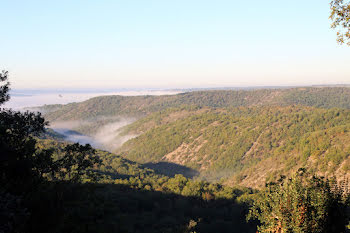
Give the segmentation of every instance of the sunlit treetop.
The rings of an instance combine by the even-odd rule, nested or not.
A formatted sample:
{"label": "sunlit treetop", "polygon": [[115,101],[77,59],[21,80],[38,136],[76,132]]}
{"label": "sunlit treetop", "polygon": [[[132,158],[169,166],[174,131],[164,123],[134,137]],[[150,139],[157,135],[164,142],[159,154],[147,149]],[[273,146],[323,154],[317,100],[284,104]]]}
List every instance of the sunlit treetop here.
{"label": "sunlit treetop", "polygon": [[348,1],[344,2],[344,0],[332,0],[330,6],[331,4],[331,13],[330,18],[332,21],[331,27],[338,30],[337,33],[338,38],[337,39],[338,43],[342,44],[346,44],[350,46],[350,2]]}

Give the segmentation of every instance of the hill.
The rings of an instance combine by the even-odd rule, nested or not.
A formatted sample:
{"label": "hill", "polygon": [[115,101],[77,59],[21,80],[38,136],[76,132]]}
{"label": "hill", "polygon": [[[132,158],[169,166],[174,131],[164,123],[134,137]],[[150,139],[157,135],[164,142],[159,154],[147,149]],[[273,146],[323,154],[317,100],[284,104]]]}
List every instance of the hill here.
{"label": "hill", "polygon": [[151,113],[169,108],[190,105],[204,107],[231,107],[248,106],[271,105],[285,106],[293,104],[323,108],[331,108],[336,107],[350,109],[350,88],[342,87],[320,87],[318,88],[306,87],[304,88],[276,89],[242,90],[236,91],[225,90],[213,91],[198,91],[178,94],[176,95],[154,96],[106,96],[96,97],[80,103],[75,103],[64,105],[46,105],[38,109],[45,114],[46,119],[50,121],[95,120],[102,117],[106,120],[106,117],[117,117],[140,118]]}
{"label": "hill", "polygon": [[[219,108],[215,109],[207,108],[184,108],[161,111],[125,127],[123,134],[136,133],[141,135],[126,142],[117,152],[128,159],[142,163],[150,164],[165,163],[174,163],[196,170],[202,178],[215,181],[225,178],[227,183],[255,187],[260,187],[268,181],[275,181],[281,174],[288,175],[302,167],[307,167],[312,171],[323,175],[332,174],[342,176],[348,173],[350,169],[350,110],[338,109],[322,109],[310,107],[295,106],[281,107],[260,107]],[[167,166],[163,170],[167,170]]]}

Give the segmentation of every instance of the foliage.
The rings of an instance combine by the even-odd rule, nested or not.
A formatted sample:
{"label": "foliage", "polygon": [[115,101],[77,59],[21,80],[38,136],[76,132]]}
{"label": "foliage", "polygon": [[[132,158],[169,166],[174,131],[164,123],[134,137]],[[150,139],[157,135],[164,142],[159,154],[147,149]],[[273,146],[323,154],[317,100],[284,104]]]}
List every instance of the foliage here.
{"label": "foliage", "polygon": [[350,203],[349,193],[346,193],[345,187],[340,187],[326,179],[314,176],[308,178],[302,169],[290,179],[286,180],[282,177],[278,183],[268,184],[266,188],[261,191],[249,213],[248,219],[258,219],[261,224],[258,228],[259,232],[291,232],[300,233],[308,232],[313,233],[318,232],[323,233],[340,232],[344,232],[349,219],[346,214]]}
{"label": "foliage", "polygon": [[[26,190],[26,186],[30,187],[33,183],[42,182],[45,178],[58,179],[56,178],[65,179],[74,182],[82,181],[83,178],[88,178],[94,180],[97,178],[94,172],[90,168],[101,162],[94,154],[94,150],[90,145],[82,146],[78,144],[68,145],[64,148],[65,155],[62,158],[54,160],[52,149],[37,150],[36,144],[38,140],[34,137],[44,133],[47,123],[40,113],[27,112],[19,112],[6,109],[1,109],[0,114],[0,148],[1,152],[0,159],[0,183],[5,189],[16,190],[19,192]],[[9,92],[9,82],[0,87],[0,105],[9,99],[8,90]],[[7,72],[3,72],[0,76],[0,81],[7,81]]]}
{"label": "foliage", "polygon": [[1,184],[6,184],[10,182],[18,182],[34,180],[35,178],[39,176],[36,164],[39,158],[35,155],[35,145],[36,141],[33,136],[43,132],[46,124],[40,113],[23,112],[25,113],[2,109],[0,113],[0,146],[1,154],[0,161],[1,159],[0,168],[1,173],[0,180]]}
{"label": "foliage", "polygon": [[95,181],[99,178],[98,174],[91,169],[95,166],[101,163],[101,161],[97,155],[95,155],[95,150],[88,144],[84,146],[77,143],[68,145],[64,148],[64,156],[60,159],[54,162],[58,165],[59,170],[57,175],[63,180],[67,180],[73,182],[81,182],[84,178],[90,181]]}
{"label": "foliage", "polygon": [[332,0],[330,6],[331,4],[331,12],[330,19],[333,21],[331,27],[334,28],[338,28],[337,37],[338,35],[338,37],[337,41],[341,44],[345,43],[350,46],[350,2],[349,2],[342,0]]}

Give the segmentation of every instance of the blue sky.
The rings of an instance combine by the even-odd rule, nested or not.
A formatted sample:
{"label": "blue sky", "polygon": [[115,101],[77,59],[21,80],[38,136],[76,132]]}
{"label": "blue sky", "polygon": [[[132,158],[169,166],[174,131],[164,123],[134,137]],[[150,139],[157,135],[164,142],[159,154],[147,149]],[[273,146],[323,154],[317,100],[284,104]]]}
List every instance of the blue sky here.
{"label": "blue sky", "polygon": [[87,0],[51,1],[0,0],[1,12],[0,24],[2,31],[0,38],[1,53],[0,60],[0,69],[10,70],[10,77],[14,88],[79,88],[162,87],[166,88],[181,87],[207,87],[269,85],[301,85],[350,83],[350,48],[336,43],[336,32],[330,29],[329,12],[329,2],[325,0],[296,0],[292,1],[262,0],[243,1],[227,0],[206,1],[188,0],[170,1],[166,0],[92,1]]}

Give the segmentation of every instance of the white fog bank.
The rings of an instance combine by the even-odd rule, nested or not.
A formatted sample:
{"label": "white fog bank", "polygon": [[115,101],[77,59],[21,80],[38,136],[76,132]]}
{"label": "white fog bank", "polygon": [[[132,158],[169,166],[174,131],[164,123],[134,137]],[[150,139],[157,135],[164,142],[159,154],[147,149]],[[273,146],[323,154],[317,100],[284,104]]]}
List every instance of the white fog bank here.
{"label": "white fog bank", "polygon": [[126,126],[134,122],[136,119],[128,118],[119,118],[114,122],[105,124],[97,129],[97,131],[89,136],[81,134],[73,130],[79,127],[88,126],[92,124],[92,122],[83,121],[79,121],[53,122],[50,126],[53,130],[65,136],[65,140],[82,144],[89,144],[98,149],[106,150],[112,152],[121,146],[127,141],[137,136],[133,134],[125,135],[121,135],[121,129]]}

